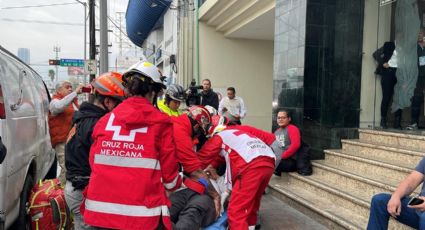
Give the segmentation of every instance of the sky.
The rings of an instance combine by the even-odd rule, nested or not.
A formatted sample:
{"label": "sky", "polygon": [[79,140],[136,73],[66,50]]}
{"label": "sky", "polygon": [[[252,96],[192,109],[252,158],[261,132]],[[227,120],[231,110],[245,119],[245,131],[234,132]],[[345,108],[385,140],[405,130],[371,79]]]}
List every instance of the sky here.
{"label": "sky", "polygon": [[[53,50],[54,46],[60,46],[59,58],[74,59],[83,59],[84,55],[84,6],[75,0],[0,0],[0,28],[2,32],[0,36],[0,45],[16,55],[18,48],[30,48],[30,66],[34,68],[43,78],[47,78],[49,69],[55,69],[54,66],[48,66],[48,59],[55,59],[56,54]],[[108,0],[108,14],[112,20],[115,20],[118,25],[117,12],[125,12],[128,0]],[[109,44],[113,44],[110,48],[109,63],[113,63],[118,50],[118,37],[113,34],[118,34],[118,30],[112,23],[108,22],[109,27],[114,31],[109,34]],[[59,79],[68,79],[67,68],[63,67],[59,67]],[[97,24],[99,15],[97,6],[96,16]],[[99,35],[97,34],[96,40],[99,45]],[[123,26],[125,26],[125,20],[123,16]],[[88,35],[88,20],[87,22],[87,37]],[[87,49],[87,57],[90,55]],[[55,5],[53,6],[42,6],[44,5]],[[58,4],[68,4],[66,5],[56,5]],[[87,0],[81,0],[83,3]]]}

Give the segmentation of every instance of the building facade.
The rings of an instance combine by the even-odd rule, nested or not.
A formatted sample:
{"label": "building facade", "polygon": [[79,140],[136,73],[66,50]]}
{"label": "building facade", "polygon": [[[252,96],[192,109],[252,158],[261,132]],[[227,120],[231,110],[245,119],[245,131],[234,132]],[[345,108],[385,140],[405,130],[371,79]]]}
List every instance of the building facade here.
{"label": "building facade", "polygon": [[[167,57],[163,57],[158,65],[167,74],[174,76],[173,80],[185,86],[194,78],[198,83],[205,78],[211,79],[214,89],[224,95],[226,87],[232,86],[236,88],[237,95],[244,98],[248,111],[243,123],[253,125],[266,130],[274,130],[276,113],[281,107],[293,111],[293,122],[301,128],[303,139],[313,147],[315,159],[323,157],[322,149],[341,148],[340,140],[344,138],[354,138],[358,136],[357,128],[378,128],[381,117],[380,106],[382,97],[381,76],[374,74],[377,64],[371,55],[387,41],[396,41],[396,49],[399,59],[397,71],[398,84],[394,88],[394,99],[388,114],[390,122],[396,109],[403,109],[402,127],[410,123],[410,99],[417,83],[419,57],[416,53],[419,29],[424,25],[425,3],[420,0],[353,0],[349,1],[327,0],[277,0],[247,1],[207,0],[191,1],[173,1],[164,16],[162,29],[151,31],[146,44],[147,57],[157,54],[156,49],[166,50],[171,47],[169,54],[175,54],[178,75],[169,71]],[[423,111],[421,111],[421,123],[423,123]],[[157,62],[158,54],[153,61]]]}
{"label": "building facade", "polygon": [[30,49],[26,48],[18,48],[17,56],[24,62],[27,64],[30,64]]}

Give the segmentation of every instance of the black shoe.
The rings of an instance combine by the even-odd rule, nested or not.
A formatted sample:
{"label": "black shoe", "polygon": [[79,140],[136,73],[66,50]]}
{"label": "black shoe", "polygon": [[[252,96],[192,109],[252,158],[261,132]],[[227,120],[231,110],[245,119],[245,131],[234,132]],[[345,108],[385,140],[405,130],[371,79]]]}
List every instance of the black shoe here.
{"label": "black shoe", "polygon": [[308,176],[312,175],[312,171],[298,171],[298,174],[302,176]]}
{"label": "black shoe", "polygon": [[387,124],[386,119],[387,118],[381,118],[380,125],[381,128],[383,129],[387,129],[388,128],[386,122]]}
{"label": "black shoe", "polygon": [[395,112],[393,127],[395,129],[402,129],[401,124],[402,114],[402,110],[400,109]]}

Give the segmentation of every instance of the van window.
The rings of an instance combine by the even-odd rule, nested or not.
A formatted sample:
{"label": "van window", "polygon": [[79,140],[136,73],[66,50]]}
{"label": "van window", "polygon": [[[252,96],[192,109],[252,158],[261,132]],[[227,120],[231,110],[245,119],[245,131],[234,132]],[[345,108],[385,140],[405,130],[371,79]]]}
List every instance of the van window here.
{"label": "van window", "polygon": [[[34,83],[33,82],[33,77],[31,71],[24,66],[16,60],[6,58],[7,65],[0,72],[0,76],[3,80],[3,93],[5,96],[5,109],[14,113],[13,117],[33,116],[35,111],[33,101],[34,103],[31,87]],[[16,104],[17,104],[16,110],[10,110],[10,106]],[[19,82],[20,76],[22,76],[21,88],[20,89]],[[21,95],[20,90],[23,90]]]}

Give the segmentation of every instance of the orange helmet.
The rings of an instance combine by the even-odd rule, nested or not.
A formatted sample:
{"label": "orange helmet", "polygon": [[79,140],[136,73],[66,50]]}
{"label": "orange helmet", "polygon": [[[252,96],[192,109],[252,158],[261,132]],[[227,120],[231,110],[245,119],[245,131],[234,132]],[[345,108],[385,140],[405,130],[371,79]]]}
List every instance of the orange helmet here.
{"label": "orange helmet", "polygon": [[114,72],[107,72],[97,77],[91,84],[96,92],[101,95],[106,96],[112,97],[117,99],[122,100],[125,98],[124,86],[122,84],[122,76],[120,73]]}

